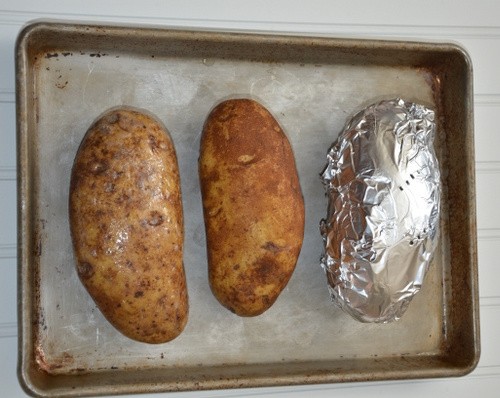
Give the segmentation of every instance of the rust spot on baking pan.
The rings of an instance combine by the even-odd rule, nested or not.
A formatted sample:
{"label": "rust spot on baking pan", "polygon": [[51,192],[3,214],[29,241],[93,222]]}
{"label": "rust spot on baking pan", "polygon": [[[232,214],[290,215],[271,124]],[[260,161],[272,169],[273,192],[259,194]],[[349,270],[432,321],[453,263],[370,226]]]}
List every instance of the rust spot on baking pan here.
{"label": "rust spot on baking pan", "polygon": [[74,363],[74,359],[72,355],[64,351],[60,356],[55,357],[52,362],[48,361],[44,352],[40,345],[35,346],[35,360],[39,368],[43,371],[47,373],[51,373],[55,370],[65,367]]}
{"label": "rust spot on baking pan", "polygon": [[63,82],[65,83],[57,83],[55,86],[60,89],[64,89],[67,86],[68,82],[68,81]]}
{"label": "rust spot on baking pan", "polygon": [[35,245],[34,250],[34,255],[38,257],[40,257],[42,254],[42,243],[41,239],[38,239]]}

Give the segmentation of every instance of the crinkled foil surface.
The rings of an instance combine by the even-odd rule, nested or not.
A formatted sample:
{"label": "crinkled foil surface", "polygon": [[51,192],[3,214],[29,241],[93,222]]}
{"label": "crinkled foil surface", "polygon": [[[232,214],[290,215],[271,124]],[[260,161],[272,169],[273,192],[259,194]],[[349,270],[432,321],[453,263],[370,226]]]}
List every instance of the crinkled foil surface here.
{"label": "crinkled foil surface", "polygon": [[435,131],[434,112],[426,107],[399,99],[393,99],[372,105],[355,115],[346,126],[327,154],[328,163],[322,174],[328,198],[327,218],[321,221],[321,232],[326,246],[321,262],[326,273],[332,300],[358,320],[365,322],[389,322],[399,319],[404,313],[415,294],[420,290],[438,239],[440,204],[440,179],[439,166],[433,147]]}

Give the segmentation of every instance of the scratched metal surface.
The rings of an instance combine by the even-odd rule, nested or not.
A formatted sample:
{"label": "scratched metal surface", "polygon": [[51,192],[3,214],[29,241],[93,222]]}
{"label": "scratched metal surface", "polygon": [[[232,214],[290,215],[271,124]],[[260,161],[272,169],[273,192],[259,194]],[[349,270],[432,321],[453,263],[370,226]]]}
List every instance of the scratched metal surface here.
{"label": "scratched metal surface", "polygon": [[[121,37],[113,50],[101,51],[89,46],[76,50],[62,47],[39,53],[30,68],[33,79],[33,110],[36,114],[29,161],[35,182],[32,215],[37,236],[35,257],[40,270],[32,290],[40,294],[32,314],[23,315],[36,324],[33,357],[36,365],[50,375],[57,375],[149,369],[181,369],[240,366],[267,365],[272,373],[274,363],[302,363],[333,361],[342,369],[343,360],[352,370],[365,359],[377,359],[383,362],[403,356],[422,357],[439,355],[446,341],[447,281],[449,277],[448,227],[443,225],[443,235],[423,287],[401,321],[387,325],[359,323],[331,304],[324,275],[319,265],[322,243],[317,225],[326,212],[326,200],[319,175],[325,163],[326,151],[351,114],[379,99],[401,97],[435,107],[433,80],[425,69],[395,65],[353,64],[330,62],[263,62],[246,59],[244,50],[232,58],[196,56],[186,47],[184,56],[170,56],[163,46],[152,45],[141,52],[128,52],[126,38]],[[148,345],[132,341],[119,333],[105,320],[77,278],[69,233],[67,206],[70,171],[77,148],[88,127],[104,110],[119,105],[128,105],[146,109],[159,117],[169,129],[177,151],[180,168],[185,219],[185,263],[190,301],[190,314],[186,330],[174,341],[160,345]],[[293,147],[306,206],[306,229],[303,247],[294,276],[273,307],[260,317],[240,318],[221,307],[213,297],[208,287],[204,229],[197,170],[199,140],[203,124],[210,110],[222,99],[247,96],[257,99],[270,110],[282,126]],[[447,156],[443,145],[437,149],[440,156]],[[221,382],[210,387],[232,386]]]}

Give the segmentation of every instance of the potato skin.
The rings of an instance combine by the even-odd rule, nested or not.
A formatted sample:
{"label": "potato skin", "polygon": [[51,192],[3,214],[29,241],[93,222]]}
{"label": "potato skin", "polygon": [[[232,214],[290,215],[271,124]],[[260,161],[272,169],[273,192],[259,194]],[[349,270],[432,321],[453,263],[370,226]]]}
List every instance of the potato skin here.
{"label": "potato skin", "polygon": [[215,296],[223,306],[240,316],[255,316],[261,314],[271,307],[287,284],[294,270],[301,249],[304,232],[304,204],[291,146],[277,121],[262,105],[251,99],[234,99],[220,103],[208,116],[201,139],[199,170],[206,232],[210,287]]}
{"label": "potato skin", "polygon": [[112,325],[125,335],[135,340],[148,343],[162,343],[172,340],[183,331],[188,318],[188,299],[183,261],[183,217],[178,166],[175,150],[169,134],[159,122],[141,111],[129,108],[120,108],[109,111],[90,127],[79,148],[72,168],[69,204],[70,227],[79,277],[99,308]]}

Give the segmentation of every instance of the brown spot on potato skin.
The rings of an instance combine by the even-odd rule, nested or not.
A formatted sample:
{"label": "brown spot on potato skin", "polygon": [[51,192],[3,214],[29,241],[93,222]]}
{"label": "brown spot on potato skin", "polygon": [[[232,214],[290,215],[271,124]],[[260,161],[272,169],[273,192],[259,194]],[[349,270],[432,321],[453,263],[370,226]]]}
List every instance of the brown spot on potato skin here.
{"label": "brown spot on potato skin", "polygon": [[301,248],[304,231],[304,205],[291,147],[279,124],[265,108],[253,100],[239,99],[222,102],[212,111],[205,124],[201,140],[199,168],[207,241],[210,288],[220,303],[233,312],[241,316],[254,316],[262,313],[272,306],[291,277]]}
{"label": "brown spot on potato skin", "polygon": [[160,212],[156,211],[152,211],[150,214],[150,216],[147,222],[150,226],[154,226],[154,227],[162,225],[164,221],[163,215]]}
{"label": "brown spot on potato skin", "polygon": [[269,241],[262,246],[263,250],[264,249],[275,253],[285,249],[286,248],[281,247],[273,242]]}
{"label": "brown spot on potato skin", "polygon": [[88,262],[79,262],[78,265],[77,269],[79,276],[83,279],[87,279],[91,278],[94,274],[94,267]]}
{"label": "brown spot on potato skin", "polygon": [[[172,340],[180,334],[186,325],[188,313],[188,299],[183,262],[183,219],[179,175],[175,150],[169,134],[159,122],[139,110],[122,108],[107,112],[91,126],[83,139],[75,159],[71,175],[69,209],[71,235],[80,279],[104,315],[117,329],[130,338],[147,343],[162,343]],[[152,150],[151,141],[159,150]],[[157,305],[161,297],[163,306]]]}

